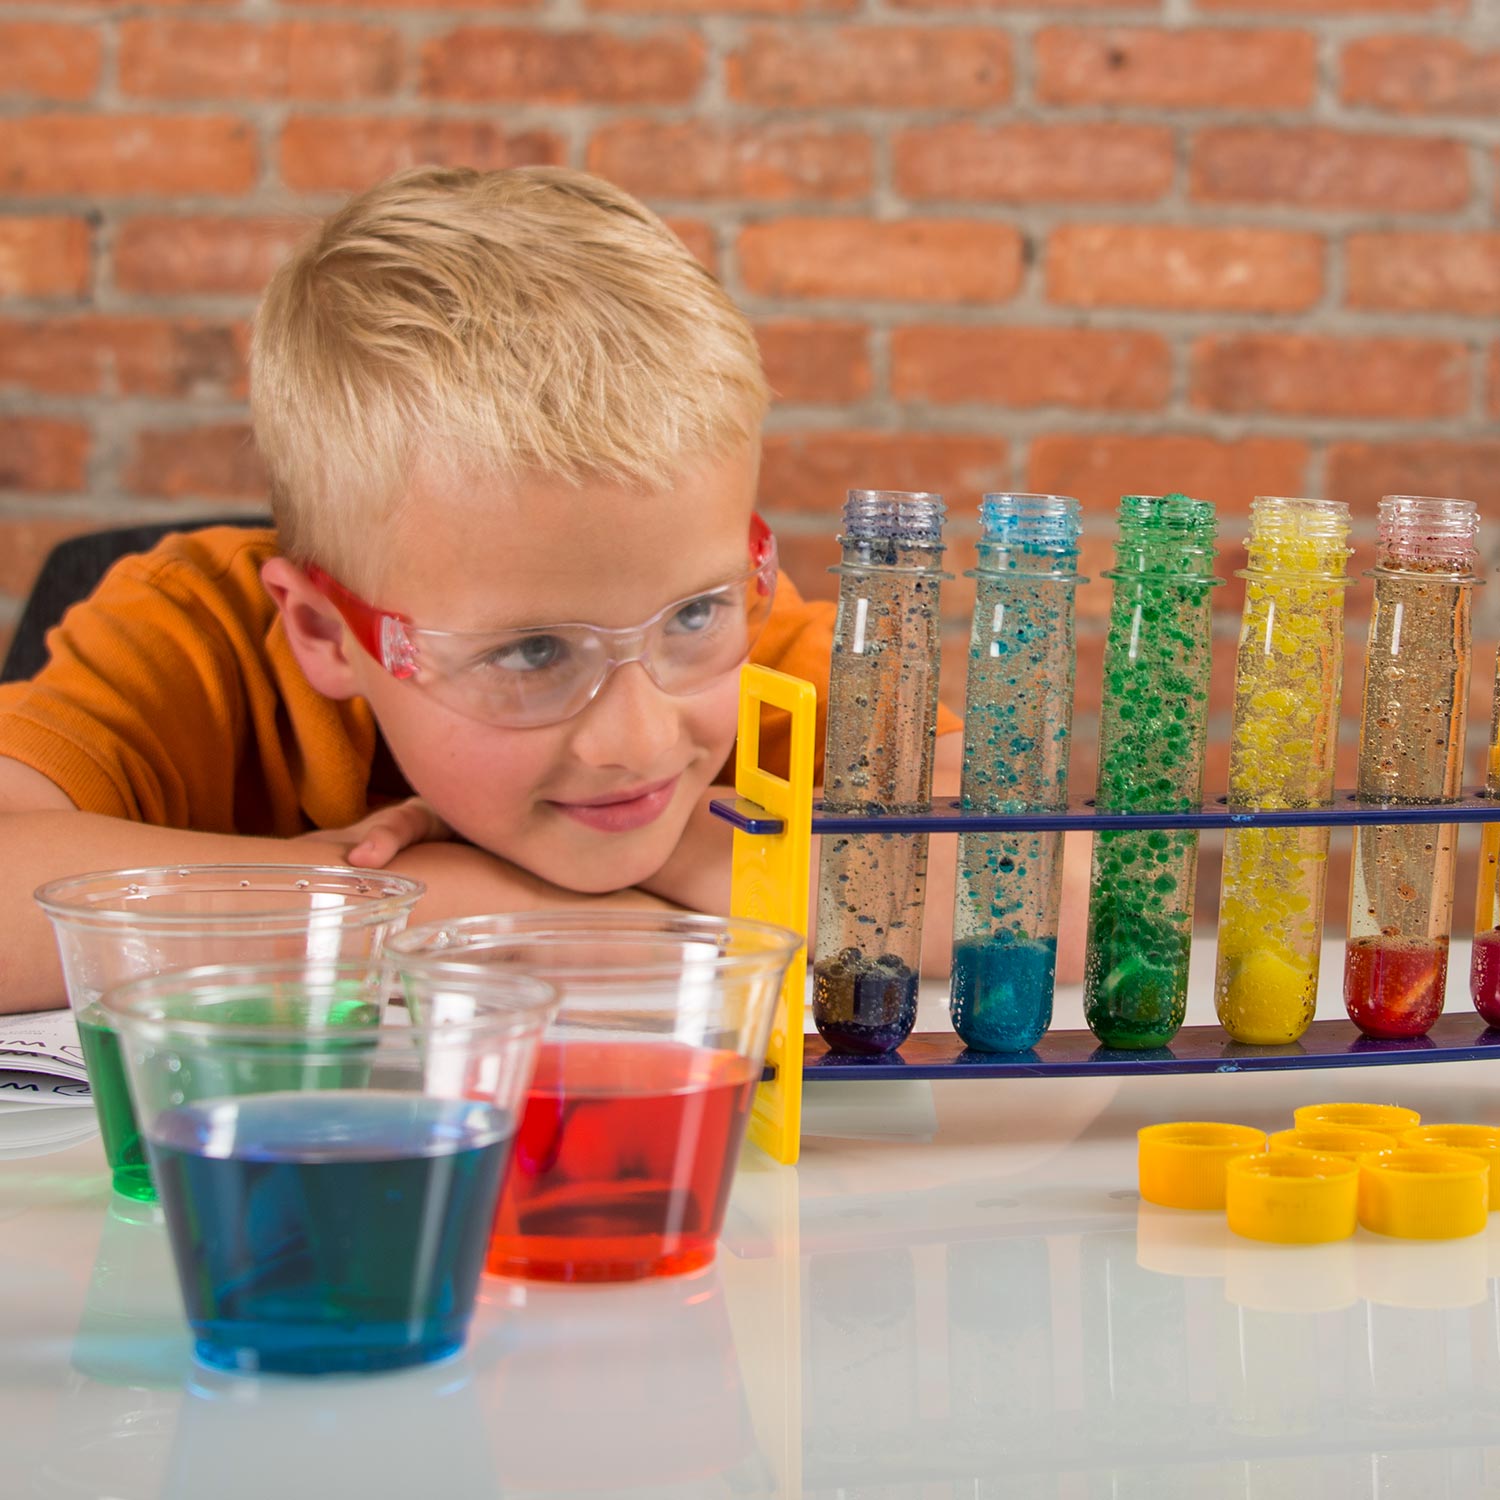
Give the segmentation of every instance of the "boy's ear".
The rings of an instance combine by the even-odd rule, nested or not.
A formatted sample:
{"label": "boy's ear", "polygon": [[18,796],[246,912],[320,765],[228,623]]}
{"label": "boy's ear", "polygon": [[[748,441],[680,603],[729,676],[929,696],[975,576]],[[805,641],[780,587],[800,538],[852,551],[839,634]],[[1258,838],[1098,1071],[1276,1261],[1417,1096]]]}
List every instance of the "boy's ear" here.
{"label": "boy's ear", "polygon": [[342,700],[359,694],[359,685],[350,654],[358,649],[336,607],[306,577],[297,566],[284,557],[274,557],[263,565],[261,579],[279,610],[291,649],[310,684],[325,697]]}

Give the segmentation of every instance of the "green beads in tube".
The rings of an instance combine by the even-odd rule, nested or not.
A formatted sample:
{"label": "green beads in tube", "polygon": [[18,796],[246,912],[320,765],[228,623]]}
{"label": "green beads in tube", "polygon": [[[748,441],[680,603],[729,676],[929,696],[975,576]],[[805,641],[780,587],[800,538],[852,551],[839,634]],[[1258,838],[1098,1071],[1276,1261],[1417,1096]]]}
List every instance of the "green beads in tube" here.
{"label": "green beads in tube", "polygon": [[[1100,811],[1194,811],[1201,803],[1211,657],[1210,607],[1216,527],[1213,506],[1180,494],[1125,497],[1120,504],[1114,587],[1105,649],[1097,801]],[[1091,1031],[1109,1048],[1146,1049],[1166,1045],[1182,1024],[1186,999],[1197,847],[1196,831],[1100,831],[1094,842],[1085,973],[1085,1015]]]}

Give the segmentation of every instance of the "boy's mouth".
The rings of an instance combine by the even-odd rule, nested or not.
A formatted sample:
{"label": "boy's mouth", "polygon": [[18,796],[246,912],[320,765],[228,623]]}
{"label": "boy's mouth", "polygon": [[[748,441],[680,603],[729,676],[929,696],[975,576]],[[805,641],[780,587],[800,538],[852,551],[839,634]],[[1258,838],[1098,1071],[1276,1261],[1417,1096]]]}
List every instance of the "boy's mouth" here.
{"label": "boy's mouth", "polygon": [[680,779],[680,774],[666,780],[605,797],[578,801],[554,801],[552,805],[566,815],[594,830],[609,833],[627,832],[644,827],[655,821],[666,809],[673,797]]}

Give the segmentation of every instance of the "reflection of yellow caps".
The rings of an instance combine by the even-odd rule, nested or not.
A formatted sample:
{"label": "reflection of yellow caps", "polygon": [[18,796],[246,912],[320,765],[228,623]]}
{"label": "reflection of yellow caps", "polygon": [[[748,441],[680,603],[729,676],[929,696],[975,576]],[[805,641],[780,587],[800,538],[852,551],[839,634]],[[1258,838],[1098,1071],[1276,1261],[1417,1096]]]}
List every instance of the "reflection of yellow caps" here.
{"label": "reflection of yellow caps", "polygon": [[1373,1304],[1414,1309],[1453,1309],[1474,1306],[1486,1300],[1488,1255],[1485,1235],[1475,1235],[1445,1241],[1388,1239],[1360,1241],[1356,1275],[1359,1294]]}
{"label": "reflection of yellow caps", "polygon": [[1139,1188],[1142,1198],[1164,1207],[1207,1210],[1225,1207],[1225,1166],[1235,1156],[1265,1151],[1265,1133],[1257,1129],[1231,1124],[1200,1122],[1176,1122],[1145,1127],[1138,1132],[1138,1164]]}
{"label": "reflection of yellow caps", "polygon": [[1185,1278],[1214,1278],[1224,1276],[1227,1249],[1231,1239],[1225,1221],[1217,1215],[1186,1214],[1143,1202],[1138,1206],[1136,1224],[1136,1261],[1143,1270]]}
{"label": "reflection of yellow caps", "polygon": [[1237,1158],[1227,1165],[1226,1202],[1229,1229],[1243,1237],[1283,1244],[1318,1244],[1349,1238],[1356,1228],[1359,1167],[1343,1158],[1295,1151]]}
{"label": "reflection of yellow caps", "polygon": [[1500,1127],[1475,1124],[1440,1124],[1422,1126],[1404,1133],[1397,1143],[1403,1147],[1431,1146],[1460,1151],[1483,1158],[1490,1167],[1490,1180],[1492,1185],[1491,1210],[1500,1209],[1500,1202],[1493,1190],[1494,1185],[1500,1184]]}
{"label": "reflection of yellow caps", "polygon": [[1450,1239],[1475,1234],[1485,1228],[1488,1215],[1488,1164],[1481,1158],[1445,1148],[1422,1146],[1397,1148],[1361,1157],[1359,1167],[1358,1215],[1360,1224],[1378,1234],[1411,1239]]}
{"label": "reflection of yellow caps", "polygon": [[1420,1124],[1422,1119],[1417,1111],[1392,1105],[1345,1102],[1302,1106],[1293,1111],[1295,1124],[1298,1129],[1335,1125],[1380,1132],[1393,1137]]}
{"label": "reflection of yellow caps", "polygon": [[1318,1313],[1346,1308],[1357,1300],[1356,1265],[1356,1243],[1352,1238],[1333,1243],[1293,1246],[1271,1244],[1235,1237],[1227,1258],[1225,1293],[1230,1303],[1243,1309],[1271,1313]]}
{"label": "reflection of yellow caps", "polygon": [[1383,1132],[1346,1126],[1327,1125],[1274,1132],[1268,1138],[1268,1150],[1273,1153],[1299,1151],[1344,1158],[1355,1163],[1366,1152],[1389,1149],[1393,1139]]}

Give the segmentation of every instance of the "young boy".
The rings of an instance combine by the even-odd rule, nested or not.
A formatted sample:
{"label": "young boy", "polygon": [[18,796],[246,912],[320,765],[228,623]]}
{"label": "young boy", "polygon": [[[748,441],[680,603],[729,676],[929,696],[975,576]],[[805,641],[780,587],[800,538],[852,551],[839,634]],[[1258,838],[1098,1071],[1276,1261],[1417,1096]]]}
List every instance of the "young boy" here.
{"label": "young boy", "polygon": [[[51,934],[30,896],[42,881],[86,870],[188,861],[383,862],[428,883],[420,917],[596,901],[726,908],[729,834],[706,810],[731,772],[739,663],[747,656],[827,685],[833,611],[775,580],[774,542],[754,513],[760,427],[768,397],[751,329],[718,285],[655,216],[609,184],[568,170],[420,170],[404,173],[355,198],[318,230],[273,277],[257,317],[252,355],[254,429],[269,472],[276,531],[224,528],[169,538],[149,555],[124,560],[51,637],[51,662],[34,681],[0,689],[1,1011],[62,1002]],[[942,743],[947,780],[957,766],[958,736]]]}

